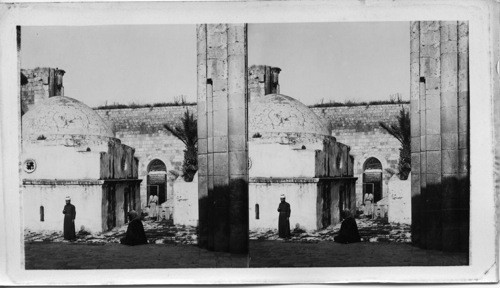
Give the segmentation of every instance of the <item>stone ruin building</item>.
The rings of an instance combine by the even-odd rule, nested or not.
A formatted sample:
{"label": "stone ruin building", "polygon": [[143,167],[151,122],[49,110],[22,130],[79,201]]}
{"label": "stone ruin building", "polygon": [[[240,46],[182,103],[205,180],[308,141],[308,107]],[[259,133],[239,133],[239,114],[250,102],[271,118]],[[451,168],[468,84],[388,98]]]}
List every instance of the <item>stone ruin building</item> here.
{"label": "stone ruin building", "polygon": [[[135,148],[135,156],[139,159],[138,176],[141,180],[141,203],[145,204],[151,190],[159,191],[160,203],[164,203],[166,217],[172,216],[174,223],[189,225],[196,225],[198,216],[187,215],[173,208],[186,205],[186,209],[193,211],[197,209],[197,204],[190,200],[190,196],[183,197],[190,192],[189,183],[182,183],[182,179],[172,173],[180,173],[183,159],[184,144],[164,129],[163,124],[167,123],[173,125],[177,124],[186,110],[196,114],[196,106],[190,105],[182,106],[108,109],[99,109],[95,110],[115,132],[117,138]],[[396,170],[399,157],[400,142],[380,128],[379,122],[393,123],[401,108],[409,109],[409,104],[387,104],[383,105],[364,106],[318,107],[308,108],[327,126],[332,128],[331,134],[340,142],[348,144],[351,149],[349,154],[354,157],[353,176],[357,178],[355,204],[357,208],[361,207],[364,191],[374,187],[377,201],[388,197],[388,182],[390,175],[386,168]],[[254,65],[248,68],[248,91],[250,99],[278,92],[280,68],[261,65]],[[183,217],[174,217],[176,213],[182,213]],[[363,177],[370,172],[372,177]],[[253,139],[253,135],[249,135],[249,140]],[[251,116],[249,122],[253,121]]]}
{"label": "stone ruin building", "polygon": [[306,106],[291,97],[279,94],[267,94],[249,101],[249,191],[250,229],[275,229],[278,222],[278,214],[276,210],[281,193],[285,195],[291,206],[290,222],[292,226],[307,230],[317,230],[341,222],[340,213],[344,208],[356,212],[355,189],[356,179],[353,175],[353,158],[349,153],[350,147],[337,141],[325,123]]}
{"label": "stone ruin building", "polygon": [[[138,159],[137,176],[140,180],[140,197],[141,209],[145,206],[151,191],[157,192],[164,209],[164,217],[173,219],[175,224],[198,225],[198,204],[191,192],[197,184],[197,178],[191,183],[184,183],[181,177],[177,177],[182,165],[184,144],[163,128],[163,123],[176,124],[186,110],[195,113],[196,106],[186,106],[104,109],[93,110],[99,114],[108,127],[112,127],[115,136],[135,149],[134,157]],[[399,111],[400,105],[340,107],[309,108],[290,97],[289,104],[279,108],[280,113],[289,113],[297,107],[302,109],[308,120],[312,122],[306,130],[300,123],[289,124],[289,132],[276,132],[296,136],[287,138],[289,142],[302,149],[301,140],[308,151],[323,150],[321,143],[323,138],[336,138],[352,145],[349,153],[354,159],[351,169],[354,177],[358,178],[350,197],[342,197],[343,205],[359,208],[362,204],[363,190],[367,185],[359,182],[369,177],[365,177],[367,159],[379,159],[384,169],[390,167],[395,168],[397,164],[399,143],[389,135],[381,131],[378,126],[378,121],[391,121]],[[261,133],[272,135],[272,123],[262,123],[260,112],[261,108],[279,107],[280,100],[274,98],[287,97],[278,95],[264,99],[262,96],[279,92],[279,68],[262,65],[253,65],[248,69],[249,117],[250,131],[248,137],[251,146],[250,153],[255,155],[254,150],[272,147],[260,144],[284,143],[284,137],[254,137]],[[29,75],[30,83],[22,88],[22,92],[27,102],[38,102],[53,94],[46,92],[50,86],[42,83],[42,77],[32,71],[48,71],[56,69],[39,68],[22,72]],[[266,213],[261,204],[267,201],[259,201],[259,210],[264,212],[256,213],[256,205],[249,205],[250,228],[264,227],[261,223],[267,222],[270,229],[273,220],[260,216],[260,221],[255,221],[256,214]],[[265,181],[266,175],[258,170],[259,161],[255,162],[251,156],[251,176],[250,191],[260,191],[258,181]],[[303,228],[316,229],[325,225],[316,223],[323,216],[316,216],[317,213],[311,213],[308,222],[316,224],[302,224],[306,220],[294,222]],[[290,174],[290,179],[301,178],[301,188],[305,185],[304,175],[313,178],[315,172],[306,174],[300,173]],[[335,204],[330,209],[327,205],[323,208],[332,210],[332,224],[338,221],[339,205]],[[383,196],[387,195],[387,176],[379,183]],[[318,185],[318,179],[308,183],[313,188]],[[267,175],[276,179],[276,171]],[[386,171],[376,170],[381,176]],[[300,137],[296,135],[311,135],[311,137]],[[273,187],[285,184],[274,183]],[[311,204],[317,211],[319,206]],[[314,146],[307,142],[316,142]],[[275,198],[272,205],[266,207],[274,207]],[[296,217],[302,213],[293,213]],[[284,171],[293,171],[288,169],[280,169]],[[329,198],[337,200],[338,196]],[[351,204],[347,205],[347,198]]]}
{"label": "stone ruin building", "polygon": [[21,157],[22,169],[21,173],[24,223],[26,229],[34,231],[61,231],[63,224],[62,209],[65,203],[65,197],[70,196],[77,212],[75,223],[76,229],[82,228],[88,232],[101,232],[124,224],[128,221],[127,212],[140,207],[138,171],[137,167],[138,161],[134,156],[134,149],[121,143],[96,112],[81,102],[68,97],[52,95],[46,72],[53,69],[35,69],[33,73],[23,70],[28,76],[28,80],[21,88],[21,93],[29,104],[22,118],[22,148]]}

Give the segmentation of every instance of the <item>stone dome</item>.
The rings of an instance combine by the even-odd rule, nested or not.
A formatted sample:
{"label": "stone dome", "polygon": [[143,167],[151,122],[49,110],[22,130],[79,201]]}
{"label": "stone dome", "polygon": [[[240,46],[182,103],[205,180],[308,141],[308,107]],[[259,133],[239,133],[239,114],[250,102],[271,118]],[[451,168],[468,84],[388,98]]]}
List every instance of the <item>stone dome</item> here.
{"label": "stone dome", "polygon": [[249,103],[249,137],[259,132],[260,134],[269,133],[290,133],[307,134],[332,135],[326,124],[307,106],[291,97],[280,94],[269,94],[264,96],[254,99]]}
{"label": "stone dome", "polygon": [[114,137],[112,130],[106,124],[100,116],[91,108],[79,101],[72,98],[60,96],[51,97],[37,104],[22,117],[22,135],[23,139],[37,139],[37,137],[60,136],[64,135],[71,136],[83,136]]}

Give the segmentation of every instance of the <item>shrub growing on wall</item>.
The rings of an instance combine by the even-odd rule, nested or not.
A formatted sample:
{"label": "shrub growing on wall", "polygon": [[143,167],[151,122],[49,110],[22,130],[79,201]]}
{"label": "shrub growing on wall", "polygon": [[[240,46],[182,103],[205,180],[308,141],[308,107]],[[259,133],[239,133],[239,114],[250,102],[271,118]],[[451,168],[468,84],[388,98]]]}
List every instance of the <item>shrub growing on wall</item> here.
{"label": "shrub growing on wall", "polygon": [[379,122],[380,126],[399,141],[401,142],[400,154],[399,161],[398,169],[399,171],[398,175],[401,180],[406,180],[411,170],[411,135],[410,118],[409,111],[406,111],[406,109],[402,108],[395,124],[388,125],[387,123]]}
{"label": "shrub growing on wall", "polygon": [[186,182],[191,182],[198,169],[197,160],[197,121],[194,117],[194,113],[190,113],[187,108],[182,119],[180,119],[181,123],[174,126],[168,124],[164,124],[164,127],[177,138],[182,141],[185,145],[186,149],[184,151],[184,159],[182,167],[183,177]]}

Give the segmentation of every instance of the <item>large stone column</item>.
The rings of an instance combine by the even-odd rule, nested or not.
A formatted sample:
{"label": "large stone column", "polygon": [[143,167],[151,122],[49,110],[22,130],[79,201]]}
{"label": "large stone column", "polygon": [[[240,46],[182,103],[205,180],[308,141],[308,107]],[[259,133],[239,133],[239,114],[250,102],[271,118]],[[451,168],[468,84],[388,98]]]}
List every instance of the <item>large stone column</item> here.
{"label": "large stone column", "polygon": [[410,106],[411,140],[411,179],[412,215],[412,242],[416,243],[422,241],[418,238],[422,233],[420,232],[422,224],[420,222],[422,209],[420,201],[421,197],[421,185],[425,182],[420,180],[421,160],[421,128],[420,91],[424,90],[419,87],[421,85],[420,80],[420,22],[411,22],[410,47],[410,72],[411,76],[410,89]]}
{"label": "large stone column", "polygon": [[412,242],[422,248],[458,251],[468,251],[469,210],[468,167],[469,163],[468,152],[468,54],[467,23],[430,21],[411,23],[411,94],[412,164]]}
{"label": "large stone column", "polygon": [[470,201],[469,163],[469,147],[470,143],[469,132],[470,130],[469,113],[469,29],[468,22],[459,21],[458,24],[458,109],[458,166],[459,186],[460,224],[459,230],[460,238],[460,250],[466,251],[468,249],[469,241]]}
{"label": "large stone column", "polygon": [[198,88],[199,188],[199,245],[210,250],[243,253],[248,251],[248,194],[247,117],[247,59],[246,24],[203,24],[197,26]]}
{"label": "large stone column", "polygon": [[440,36],[441,46],[440,53],[442,70],[441,85],[441,129],[442,153],[441,157],[442,173],[442,196],[444,201],[442,201],[443,216],[442,225],[442,243],[443,247],[458,247],[460,238],[458,228],[458,213],[459,204],[458,200],[460,194],[457,190],[458,170],[458,118],[459,118],[457,106],[458,100],[458,79],[457,75],[458,69],[458,63],[457,50],[458,46],[457,37],[457,21],[441,22],[441,31]]}

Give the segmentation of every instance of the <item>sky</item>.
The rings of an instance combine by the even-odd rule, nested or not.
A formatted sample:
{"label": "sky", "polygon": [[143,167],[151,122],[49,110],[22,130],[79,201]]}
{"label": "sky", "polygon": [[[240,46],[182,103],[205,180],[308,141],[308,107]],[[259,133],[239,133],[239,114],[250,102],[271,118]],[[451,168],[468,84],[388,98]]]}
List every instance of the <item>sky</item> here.
{"label": "sky", "polygon": [[[133,26],[84,26],[22,27],[21,68],[51,67],[65,70],[64,81],[65,96],[77,99],[92,107],[113,103],[128,104],[134,103],[141,104],[165,102],[172,102],[182,97],[189,102],[196,102],[196,33],[194,25],[137,25]],[[330,102],[389,100],[390,96],[400,92],[404,100],[409,98],[409,22],[350,23],[334,23],[254,24],[248,24],[248,65],[259,64],[282,68],[280,75],[280,93],[291,96],[308,105],[324,102]]]}

